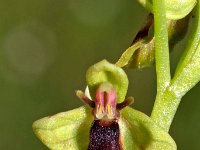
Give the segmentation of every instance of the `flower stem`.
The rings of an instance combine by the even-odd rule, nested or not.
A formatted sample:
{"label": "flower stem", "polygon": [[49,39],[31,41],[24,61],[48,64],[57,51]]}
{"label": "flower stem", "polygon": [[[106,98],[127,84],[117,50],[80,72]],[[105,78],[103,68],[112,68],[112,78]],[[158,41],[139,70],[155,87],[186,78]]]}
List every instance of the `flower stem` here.
{"label": "flower stem", "polygon": [[164,93],[166,89],[167,86],[168,88],[171,79],[170,72],[169,54],[168,39],[167,26],[167,22],[165,10],[165,1],[163,0],[153,0],[154,20],[154,24],[155,44],[155,58],[157,78],[157,94],[155,103],[153,109],[151,117],[156,123],[165,129],[165,120],[167,121],[169,119],[164,119],[162,118],[163,116],[159,112],[163,110],[160,107],[160,102],[163,98]]}
{"label": "flower stem", "polygon": [[193,87],[200,81],[200,22],[200,13],[199,15],[200,5],[199,0],[196,6],[196,10],[195,19],[194,29],[190,36],[187,46],[186,50],[183,55],[182,59],[180,60],[174,76],[172,80],[170,78],[169,55],[168,47],[167,43],[166,22],[164,7],[164,3],[163,0],[154,0],[154,9],[155,23],[154,21],[155,27],[155,42],[156,56],[155,54],[156,61],[157,83],[157,94],[156,99],[151,116],[154,122],[164,129],[166,131],[170,130],[169,129],[182,97]]}
{"label": "flower stem", "polygon": [[167,26],[167,22],[165,14],[165,9],[164,0],[154,0],[153,2],[154,12],[154,16],[155,20],[154,25],[155,23],[154,31],[155,29],[155,52],[156,64],[157,82],[157,94],[158,96],[162,95],[162,94],[165,89],[169,84],[171,79],[170,72],[169,54],[168,39]]}

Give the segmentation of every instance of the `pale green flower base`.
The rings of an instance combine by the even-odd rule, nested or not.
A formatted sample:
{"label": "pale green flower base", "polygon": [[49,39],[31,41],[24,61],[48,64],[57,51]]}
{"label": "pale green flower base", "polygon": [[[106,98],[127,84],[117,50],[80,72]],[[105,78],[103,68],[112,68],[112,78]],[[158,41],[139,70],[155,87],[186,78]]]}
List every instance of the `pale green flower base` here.
{"label": "pale green flower base", "polygon": [[[89,132],[93,119],[92,114],[90,108],[86,106],[82,106],[82,107],[69,111],[61,113],[55,115],[50,117],[46,117],[37,121],[33,125],[33,129],[35,133],[39,138],[49,149],[56,150],[86,150],[89,143]],[[121,142],[122,140],[124,150],[139,150],[143,149],[148,150],[176,150],[176,145],[175,143],[168,133],[164,131],[155,124],[149,117],[144,114],[129,107],[122,110],[121,117],[119,121],[120,130],[121,134]]]}

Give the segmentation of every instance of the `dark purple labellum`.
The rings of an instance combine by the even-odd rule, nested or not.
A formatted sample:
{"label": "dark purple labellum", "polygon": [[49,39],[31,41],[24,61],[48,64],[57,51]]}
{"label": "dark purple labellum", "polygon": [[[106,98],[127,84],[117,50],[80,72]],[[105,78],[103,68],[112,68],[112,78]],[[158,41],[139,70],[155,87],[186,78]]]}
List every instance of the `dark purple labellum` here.
{"label": "dark purple labellum", "polygon": [[122,145],[120,139],[120,131],[118,121],[120,117],[120,110],[127,106],[128,106],[133,103],[133,98],[131,97],[127,98],[127,99],[120,103],[117,103],[117,97],[116,92],[112,84],[108,83],[104,83],[100,84],[96,91],[96,97],[95,101],[90,100],[83,92],[79,91],[76,92],[78,97],[85,103],[92,107],[93,109],[92,113],[94,117],[94,121],[92,125],[90,130],[90,134],[88,150],[123,150]]}
{"label": "dark purple labellum", "polygon": [[121,149],[120,140],[120,135],[119,126],[117,121],[106,122],[99,120],[94,120],[94,121],[91,127],[90,132],[90,140],[88,148],[88,150],[123,150]]}

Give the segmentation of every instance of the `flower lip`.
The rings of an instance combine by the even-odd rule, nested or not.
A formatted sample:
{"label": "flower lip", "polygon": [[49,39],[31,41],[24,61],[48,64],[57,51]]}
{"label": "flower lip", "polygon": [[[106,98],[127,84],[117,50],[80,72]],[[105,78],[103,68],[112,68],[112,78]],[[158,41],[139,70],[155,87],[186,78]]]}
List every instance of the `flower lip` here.
{"label": "flower lip", "polygon": [[90,132],[90,141],[88,146],[88,150],[95,150],[99,149],[112,150],[122,150],[122,146],[120,138],[120,131],[118,122],[114,121],[109,122],[109,125],[105,125],[105,123],[104,122],[102,126],[102,120],[94,120],[94,121],[91,127]]}

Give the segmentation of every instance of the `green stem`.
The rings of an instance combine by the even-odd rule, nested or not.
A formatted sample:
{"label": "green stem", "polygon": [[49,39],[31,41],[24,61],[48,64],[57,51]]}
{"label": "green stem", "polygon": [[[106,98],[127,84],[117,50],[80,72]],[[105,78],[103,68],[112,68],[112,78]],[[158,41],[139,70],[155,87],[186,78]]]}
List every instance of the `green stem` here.
{"label": "green stem", "polygon": [[167,87],[166,90],[163,95],[162,99],[156,101],[156,104],[155,102],[151,118],[161,127],[167,132],[168,132],[172,122],[175,114],[180,102],[181,98],[176,95],[170,87]]}
{"label": "green stem", "polygon": [[195,17],[195,21],[192,33],[190,35],[188,38],[188,41],[187,46],[181,58],[177,67],[175,75],[173,80],[177,80],[176,79],[182,72],[184,68],[188,63],[189,62],[190,62],[195,53],[200,40],[200,12],[199,8],[200,10],[200,4],[198,0],[196,7]]}
{"label": "green stem", "polygon": [[[152,113],[151,118],[166,131],[168,131],[178,107],[182,97],[193,87],[199,82],[200,78],[200,16],[199,12],[200,6],[199,0],[196,7],[195,23],[194,28],[194,29],[189,39],[185,53],[183,55],[182,59],[181,59],[177,68],[176,71],[174,78],[169,82],[165,78],[169,79],[169,75],[162,74],[164,79],[163,80],[167,82],[166,83],[162,81],[159,76],[157,77],[158,91],[156,99]],[[164,54],[159,54],[162,53],[166,53],[166,47],[164,47],[164,41],[156,41],[158,45],[162,43],[163,42],[163,48],[159,47],[156,44],[156,65],[157,75],[161,74],[161,70],[160,65],[165,62],[161,62],[170,60],[166,57],[163,57]],[[157,13],[164,13],[161,11],[162,12],[155,11],[155,30],[159,31],[159,27],[158,23],[160,22],[160,24],[162,24],[158,18],[156,21],[156,16],[158,17]],[[153,0],[155,1],[154,5],[154,10],[158,10],[157,7],[164,8],[163,6],[157,4],[160,2],[161,4],[161,1]],[[166,73],[169,73],[169,68],[166,67]],[[159,87],[160,83],[162,83],[164,87]],[[160,35],[164,36],[166,36],[160,32]],[[159,32],[156,33],[159,34]],[[159,60],[162,59],[164,60]]]}
{"label": "green stem", "polygon": [[157,96],[161,96],[166,87],[169,85],[171,79],[170,72],[169,53],[168,41],[167,24],[167,20],[165,14],[165,9],[164,0],[154,0],[153,2],[154,12],[154,20],[155,28],[154,26],[155,40],[155,52],[156,64],[157,82]]}
{"label": "green stem", "polygon": [[169,54],[168,41],[167,26],[167,22],[165,10],[165,1],[163,0],[153,0],[154,19],[154,23],[155,43],[155,55],[156,63],[157,83],[157,94],[155,103],[153,109],[151,117],[156,123],[165,129],[166,128],[168,128],[165,125],[165,120],[167,121],[167,119],[166,119],[162,120],[162,114],[160,114],[160,110],[162,111],[160,108],[160,102],[163,98],[163,96],[167,86],[169,86],[170,80],[171,80],[170,71]]}

